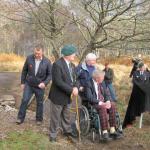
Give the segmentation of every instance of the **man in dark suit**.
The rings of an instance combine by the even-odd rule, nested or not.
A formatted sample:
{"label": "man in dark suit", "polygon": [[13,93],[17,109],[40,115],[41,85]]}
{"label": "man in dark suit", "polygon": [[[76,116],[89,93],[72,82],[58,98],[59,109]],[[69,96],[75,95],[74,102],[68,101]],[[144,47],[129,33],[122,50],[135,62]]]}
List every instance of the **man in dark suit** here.
{"label": "man in dark suit", "polygon": [[134,72],[133,77],[133,81],[134,79],[138,80],[143,81],[143,82],[149,78],[149,72],[147,71],[144,63],[140,63],[138,67],[138,70]]}
{"label": "man in dark suit", "polygon": [[35,94],[37,104],[36,113],[36,120],[38,125],[40,125],[42,123],[43,117],[43,104],[44,90],[46,85],[50,82],[51,78],[51,63],[43,54],[43,47],[42,45],[38,45],[35,47],[34,54],[28,56],[23,67],[22,73],[21,76],[21,87],[23,91],[23,96],[22,100],[18,114],[18,118],[16,123],[19,124],[23,123],[25,118],[27,106],[29,101],[33,94]]}
{"label": "man in dark suit", "polygon": [[[89,81],[85,87],[85,94],[87,101],[89,101],[97,110],[99,114],[101,125],[103,133],[103,139],[105,140],[109,140],[109,135],[108,131],[110,130],[110,136],[117,137],[117,133],[115,129],[116,124],[116,120],[115,116],[116,112],[116,108],[114,102],[111,102],[110,99],[111,99],[109,93],[108,89],[107,89],[104,80],[103,82],[104,78],[105,72],[104,72],[100,70],[95,70],[92,75],[92,79]],[[109,123],[108,120],[108,113],[109,115]],[[110,129],[109,128],[110,126]]]}
{"label": "man in dark suit", "polygon": [[150,89],[149,87],[150,75],[149,71],[147,71],[144,63],[140,63],[138,67],[139,67],[137,71],[134,72],[133,77],[133,86],[131,94],[128,105],[127,109],[123,123],[123,128],[130,127],[132,126],[135,121],[137,116],[139,116],[144,112],[150,110],[149,89]]}
{"label": "man in dark suit", "polygon": [[64,135],[68,136],[72,136],[72,131],[70,121],[70,110],[71,96],[77,96],[78,94],[78,90],[76,82],[76,78],[74,70],[75,67],[74,66],[71,62],[73,61],[75,57],[76,47],[75,47],[72,45],[67,45],[62,48],[61,53],[63,56],[53,64],[52,71],[52,84],[49,95],[49,99],[51,100],[51,109],[50,128],[50,141],[55,143],[57,135],[57,130],[59,126],[59,122],[60,123],[64,133]]}

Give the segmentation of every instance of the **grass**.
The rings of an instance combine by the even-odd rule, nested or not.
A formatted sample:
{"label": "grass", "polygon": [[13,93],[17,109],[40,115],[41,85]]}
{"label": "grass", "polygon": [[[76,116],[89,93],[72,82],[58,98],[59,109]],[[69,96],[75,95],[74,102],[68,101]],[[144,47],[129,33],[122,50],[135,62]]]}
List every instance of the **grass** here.
{"label": "grass", "polygon": [[59,150],[60,148],[60,150],[64,148],[64,149],[68,150],[74,148],[70,145],[69,147],[68,144],[66,144],[61,145],[60,143],[58,144],[56,144],[50,143],[48,137],[46,135],[38,133],[29,130],[27,131],[23,131],[22,133],[18,132],[11,132],[5,140],[1,141],[0,142],[0,150],[57,150],[55,149]]}
{"label": "grass", "polygon": [[1,73],[3,71],[9,71],[16,72],[21,71],[24,61],[24,58],[15,54],[11,53],[12,54],[1,53],[0,56],[0,69]]}
{"label": "grass", "polygon": [[1,53],[0,56],[0,62],[12,62],[19,61],[19,62],[24,60],[24,58],[15,54],[11,53],[9,54],[5,53]]}
{"label": "grass", "polygon": [[0,145],[1,149],[7,150],[8,149],[12,150],[31,149],[37,149],[38,146],[40,149],[44,149],[46,147],[45,143],[47,140],[43,135],[36,133],[35,133],[31,131],[26,131],[22,133],[14,132],[9,134],[7,138],[8,139],[6,139],[2,142],[0,142]]}

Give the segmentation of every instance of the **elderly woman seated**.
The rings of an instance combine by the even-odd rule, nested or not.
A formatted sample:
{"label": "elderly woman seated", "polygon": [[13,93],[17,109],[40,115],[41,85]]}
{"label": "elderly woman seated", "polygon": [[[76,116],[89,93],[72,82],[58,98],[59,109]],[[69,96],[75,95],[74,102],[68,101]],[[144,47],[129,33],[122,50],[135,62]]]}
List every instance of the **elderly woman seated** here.
{"label": "elderly woman seated", "polygon": [[[115,118],[116,110],[115,103],[111,102],[109,94],[104,82],[104,78],[105,72],[96,69],[93,73],[92,75],[92,79],[91,80],[87,82],[85,90],[84,89],[86,100],[88,101],[95,107],[99,114],[102,130],[103,135],[103,139],[108,140],[110,139],[109,135],[117,137],[118,136],[116,130],[115,131],[116,121],[116,116]],[[109,121],[108,118],[108,114],[109,116]]]}

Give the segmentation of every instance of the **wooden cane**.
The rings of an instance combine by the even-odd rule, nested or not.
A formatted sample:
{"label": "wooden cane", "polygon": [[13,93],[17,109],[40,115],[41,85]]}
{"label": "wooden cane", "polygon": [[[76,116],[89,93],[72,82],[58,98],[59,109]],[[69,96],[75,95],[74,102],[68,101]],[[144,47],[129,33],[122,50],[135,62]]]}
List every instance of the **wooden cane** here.
{"label": "wooden cane", "polygon": [[[81,135],[80,126],[79,115],[79,111],[78,107],[79,109],[78,104],[78,96],[76,96],[75,99],[76,104],[75,108],[77,121],[77,127],[79,138],[79,142],[81,142]],[[71,100],[73,100],[73,95],[71,95]],[[72,109],[74,109],[73,107]]]}
{"label": "wooden cane", "polygon": [[76,106],[77,120],[77,127],[78,125],[77,129],[78,127],[79,138],[79,142],[81,142],[81,135],[80,126],[79,115],[79,111],[78,107],[79,109],[78,104],[78,97],[77,95],[75,99],[76,101]]}

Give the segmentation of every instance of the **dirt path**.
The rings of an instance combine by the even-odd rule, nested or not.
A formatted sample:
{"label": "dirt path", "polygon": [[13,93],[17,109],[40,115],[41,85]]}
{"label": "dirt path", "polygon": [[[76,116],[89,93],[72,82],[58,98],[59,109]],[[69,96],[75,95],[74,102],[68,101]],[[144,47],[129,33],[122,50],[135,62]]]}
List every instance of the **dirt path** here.
{"label": "dirt path", "polygon": [[20,73],[12,72],[1,72],[0,75],[0,95],[13,95],[16,101],[15,107],[16,105],[17,109],[20,104],[20,101],[22,93],[20,86]]}

